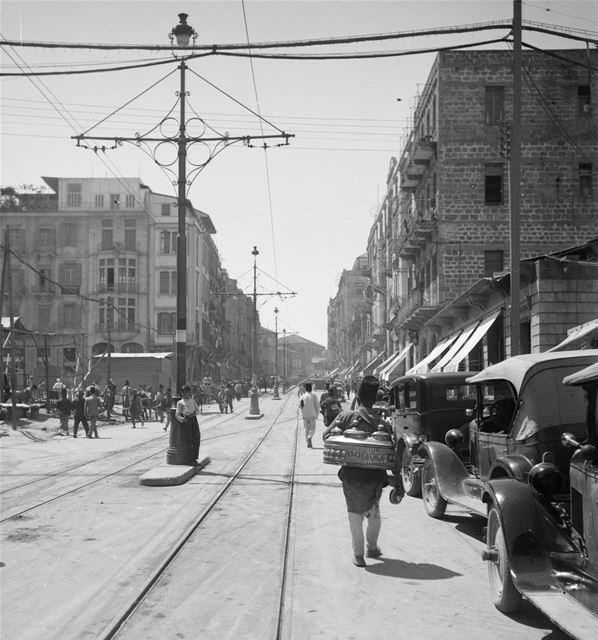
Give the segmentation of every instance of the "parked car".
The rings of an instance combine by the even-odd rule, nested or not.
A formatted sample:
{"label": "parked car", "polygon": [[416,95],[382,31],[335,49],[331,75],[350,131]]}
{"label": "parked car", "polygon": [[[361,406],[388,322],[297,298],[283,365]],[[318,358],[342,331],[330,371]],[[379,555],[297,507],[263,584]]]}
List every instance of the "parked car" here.
{"label": "parked car", "polygon": [[586,431],[585,401],[583,391],[578,387],[564,386],[561,382],[564,377],[598,361],[598,350],[580,350],[513,356],[466,379],[468,383],[476,386],[476,403],[472,421],[465,428],[448,430],[444,442],[423,442],[419,450],[425,458],[421,481],[423,502],[430,517],[442,518],[448,503],[458,504],[470,512],[487,517],[488,505],[484,498],[487,481],[508,476],[524,483],[532,467],[543,460],[550,460],[564,477],[567,473],[572,451],[560,442],[563,432],[570,432],[576,440],[583,439]]}
{"label": "parked car", "polygon": [[403,376],[397,379],[392,383],[389,400],[391,405],[393,429],[397,448],[397,475],[400,475],[407,495],[416,497],[421,495],[421,472],[425,459],[419,452],[421,443],[434,441],[443,442],[446,434],[450,429],[459,427],[470,420],[466,415],[465,411],[475,406],[475,388],[465,382],[473,374],[469,372],[437,372]]}
{"label": "parked car", "polygon": [[488,561],[489,581],[494,604],[501,612],[510,613],[517,610],[524,596],[569,634],[580,640],[594,640],[598,635],[598,363],[566,377],[563,382],[571,388],[583,388],[587,395],[587,433],[580,437],[567,432],[562,435],[562,443],[573,451],[567,476],[563,481],[560,469],[548,460],[540,462],[530,469],[527,485],[508,477],[490,481],[487,490],[491,507],[488,518],[487,545],[483,558]]}

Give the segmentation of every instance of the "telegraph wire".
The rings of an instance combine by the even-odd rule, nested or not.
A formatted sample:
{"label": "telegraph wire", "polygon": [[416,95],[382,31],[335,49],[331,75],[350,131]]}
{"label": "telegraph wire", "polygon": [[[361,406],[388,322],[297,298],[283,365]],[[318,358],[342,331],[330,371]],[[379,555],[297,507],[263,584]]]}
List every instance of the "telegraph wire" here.
{"label": "telegraph wire", "polygon": [[[265,172],[270,222],[273,258],[275,272],[278,276],[278,267],[276,249],[276,243],[274,219],[273,212],[271,183],[267,148],[267,144],[263,145],[264,154]],[[261,135],[264,136],[264,131],[256,80],[253,58],[249,57],[249,61],[256,104],[257,112],[259,115],[259,120]],[[245,0],[241,0],[245,32],[247,41],[249,45],[249,34],[245,4]]]}
{"label": "telegraph wire", "polygon": [[[568,63],[575,66],[579,66],[588,70],[598,71],[598,68],[593,66],[588,63],[580,62],[558,54],[553,51],[541,49],[530,44],[522,41],[522,46],[535,51],[541,53],[545,55]],[[578,51],[584,51],[586,50],[580,49]]]}

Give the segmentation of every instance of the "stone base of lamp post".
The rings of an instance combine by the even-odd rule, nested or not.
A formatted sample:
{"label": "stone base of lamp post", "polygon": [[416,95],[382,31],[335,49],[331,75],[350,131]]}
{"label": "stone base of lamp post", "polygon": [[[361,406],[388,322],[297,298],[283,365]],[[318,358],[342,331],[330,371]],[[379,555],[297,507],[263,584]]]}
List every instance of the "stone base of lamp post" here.
{"label": "stone base of lamp post", "polygon": [[273,390],[273,399],[276,400],[280,400],[278,382],[275,382]]}
{"label": "stone base of lamp post", "polygon": [[173,406],[169,409],[170,413],[169,446],[166,453],[166,463],[170,465],[187,465],[194,466],[196,463],[192,448],[192,438],[191,429],[187,428],[176,419],[175,414],[176,402],[180,399],[175,397],[173,400]]}
{"label": "stone base of lamp post", "polygon": [[253,386],[250,392],[250,406],[249,413],[244,417],[247,419],[261,419],[264,414],[260,412],[259,405],[259,399],[257,387]]}

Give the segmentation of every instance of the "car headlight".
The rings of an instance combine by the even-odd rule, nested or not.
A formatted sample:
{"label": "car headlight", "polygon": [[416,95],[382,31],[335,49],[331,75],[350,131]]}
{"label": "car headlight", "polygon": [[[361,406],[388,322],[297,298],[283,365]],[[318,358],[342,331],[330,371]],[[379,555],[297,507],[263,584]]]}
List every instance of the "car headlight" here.
{"label": "car headlight", "polygon": [[531,490],[538,495],[542,495],[546,497],[550,497],[559,492],[561,488],[561,475],[559,469],[554,464],[547,462],[542,462],[535,465],[530,471],[528,477],[528,484]]}
{"label": "car headlight", "polygon": [[464,438],[463,433],[458,429],[450,429],[445,435],[445,443],[450,447],[454,449],[463,442]]}

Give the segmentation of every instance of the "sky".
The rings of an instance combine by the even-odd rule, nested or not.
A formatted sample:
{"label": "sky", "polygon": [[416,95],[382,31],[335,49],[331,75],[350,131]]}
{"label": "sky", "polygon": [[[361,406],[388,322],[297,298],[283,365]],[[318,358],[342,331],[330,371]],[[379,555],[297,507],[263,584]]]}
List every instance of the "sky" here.
{"label": "sky", "polygon": [[[201,135],[199,117],[221,135],[273,135],[281,130],[294,136],[288,146],[275,146],[280,140],[255,141],[255,147],[233,144],[214,157],[195,178],[187,194],[194,207],[209,214],[217,231],[214,237],[224,267],[246,293],[253,293],[253,246],[257,246],[257,291],[261,325],[275,330],[274,307],[279,309],[277,329],[326,345],[328,302],[336,295],[339,278],[366,249],[368,236],[386,190],[386,177],[392,156],[400,158],[403,141],[411,127],[414,109],[435,58],[434,52],[407,56],[333,60],[279,60],[242,57],[208,56],[188,61],[187,79],[189,135]],[[2,73],[116,67],[171,58],[168,64],[138,69],[88,74],[35,77],[2,77],[0,102],[1,186],[43,185],[42,177],[139,177],[153,192],[175,195],[172,179],[141,149],[128,144],[100,155],[78,147],[71,137],[94,127],[90,135],[129,136],[150,131],[176,104],[179,79],[176,60],[170,52],[24,48],[4,45],[0,55]],[[304,0],[132,1],[128,0],[24,1],[2,0],[0,29],[3,40],[134,45],[169,45],[168,35],[178,21],[177,13],[185,12],[198,35],[197,44],[250,43],[378,34],[510,20],[514,11],[512,0]],[[592,32],[598,38],[598,4],[593,0],[523,1],[522,19]],[[508,30],[405,38],[400,40],[314,47],[300,53],[341,53],[399,51],[472,43],[506,35]],[[576,48],[584,45],[557,36],[526,33],[524,40],[535,46],[553,49]],[[200,145],[189,145],[189,160],[202,161]],[[170,120],[153,135],[169,135],[174,120]],[[267,295],[276,292],[296,292],[291,298]],[[506,43],[479,47],[507,50]],[[161,146],[159,158],[169,157],[168,150]],[[276,51],[298,53],[297,49],[280,48]]]}

